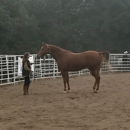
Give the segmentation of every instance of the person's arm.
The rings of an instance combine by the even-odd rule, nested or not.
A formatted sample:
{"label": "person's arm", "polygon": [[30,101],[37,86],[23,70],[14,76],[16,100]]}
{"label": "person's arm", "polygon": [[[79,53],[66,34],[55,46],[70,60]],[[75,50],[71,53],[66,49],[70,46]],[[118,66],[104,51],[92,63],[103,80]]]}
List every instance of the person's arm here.
{"label": "person's arm", "polygon": [[26,61],[24,64],[24,69],[31,72],[31,70],[28,66]]}

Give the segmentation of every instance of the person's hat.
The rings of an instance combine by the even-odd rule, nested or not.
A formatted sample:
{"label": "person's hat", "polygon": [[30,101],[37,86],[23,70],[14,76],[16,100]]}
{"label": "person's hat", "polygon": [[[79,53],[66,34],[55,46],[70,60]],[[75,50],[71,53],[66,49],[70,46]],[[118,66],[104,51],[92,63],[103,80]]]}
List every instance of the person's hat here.
{"label": "person's hat", "polygon": [[129,51],[125,51],[124,54],[127,54],[128,52]]}

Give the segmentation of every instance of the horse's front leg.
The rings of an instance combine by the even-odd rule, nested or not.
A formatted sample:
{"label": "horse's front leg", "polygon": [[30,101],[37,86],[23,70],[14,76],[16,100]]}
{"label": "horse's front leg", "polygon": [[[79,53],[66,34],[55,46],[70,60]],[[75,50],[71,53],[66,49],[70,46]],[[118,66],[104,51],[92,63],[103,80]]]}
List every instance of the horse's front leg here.
{"label": "horse's front leg", "polygon": [[68,92],[72,92],[70,90],[69,78],[69,75],[67,71],[66,76],[66,80],[68,87]]}
{"label": "horse's front leg", "polygon": [[61,71],[62,76],[64,85],[64,91],[62,92],[66,93],[66,88],[67,76],[66,77],[67,73],[66,71]]}

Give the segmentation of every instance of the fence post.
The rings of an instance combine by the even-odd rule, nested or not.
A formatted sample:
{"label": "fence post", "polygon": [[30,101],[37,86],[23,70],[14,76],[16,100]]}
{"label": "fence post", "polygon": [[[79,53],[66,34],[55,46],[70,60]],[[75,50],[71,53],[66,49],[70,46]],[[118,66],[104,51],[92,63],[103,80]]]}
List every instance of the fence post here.
{"label": "fence post", "polygon": [[111,55],[110,53],[108,64],[108,73],[112,72],[111,71],[111,65],[110,61]]}
{"label": "fence post", "polygon": [[9,84],[9,73],[8,60],[8,56],[6,54],[6,59],[7,71],[7,79],[8,77],[7,81]]}
{"label": "fence post", "polygon": [[14,56],[14,74],[13,83],[15,86],[15,78],[16,66],[16,56]]}
{"label": "fence post", "polygon": [[42,67],[41,62],[42,64],[41,60],[42,60],[40,57],[40,76],[41,74],[40,79],[42,76]]}
{"label": "fence post", "polygon": [[33,81],[35,81],[35,63],[36,55],[33,55],[33,59],[34,63],[33,66],[34,64],[34,68],[33,77]]}
{"label": "fence post", "polygon": [[55,60],[53,60],[53,76],[55,79],[55,68],[56,70]]}
{"label": "fence post", "polygon": [[[0,67],[1,73],[1,80],[2,78],[3,80],[3,73],[2,69],[3,71],[2,66],[2,57],[0,58],[1,60],[1,67],[0,65],[1,69]],[[2,79],[1,81],[1,85],[2,83]]]}

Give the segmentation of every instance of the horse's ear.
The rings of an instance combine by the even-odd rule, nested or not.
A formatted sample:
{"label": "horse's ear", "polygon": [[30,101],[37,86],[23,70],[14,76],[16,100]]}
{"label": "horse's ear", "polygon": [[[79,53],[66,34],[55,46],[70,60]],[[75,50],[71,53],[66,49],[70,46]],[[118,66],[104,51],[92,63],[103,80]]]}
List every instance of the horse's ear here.
{"label": "horse's ear", "polygon": [[46,46],[46,43],[44,42],[42,42],[42,46]]}
{"label": "horse's ear", "polygon": [[44,42],[42,42],[42,45],[44,45]]}

